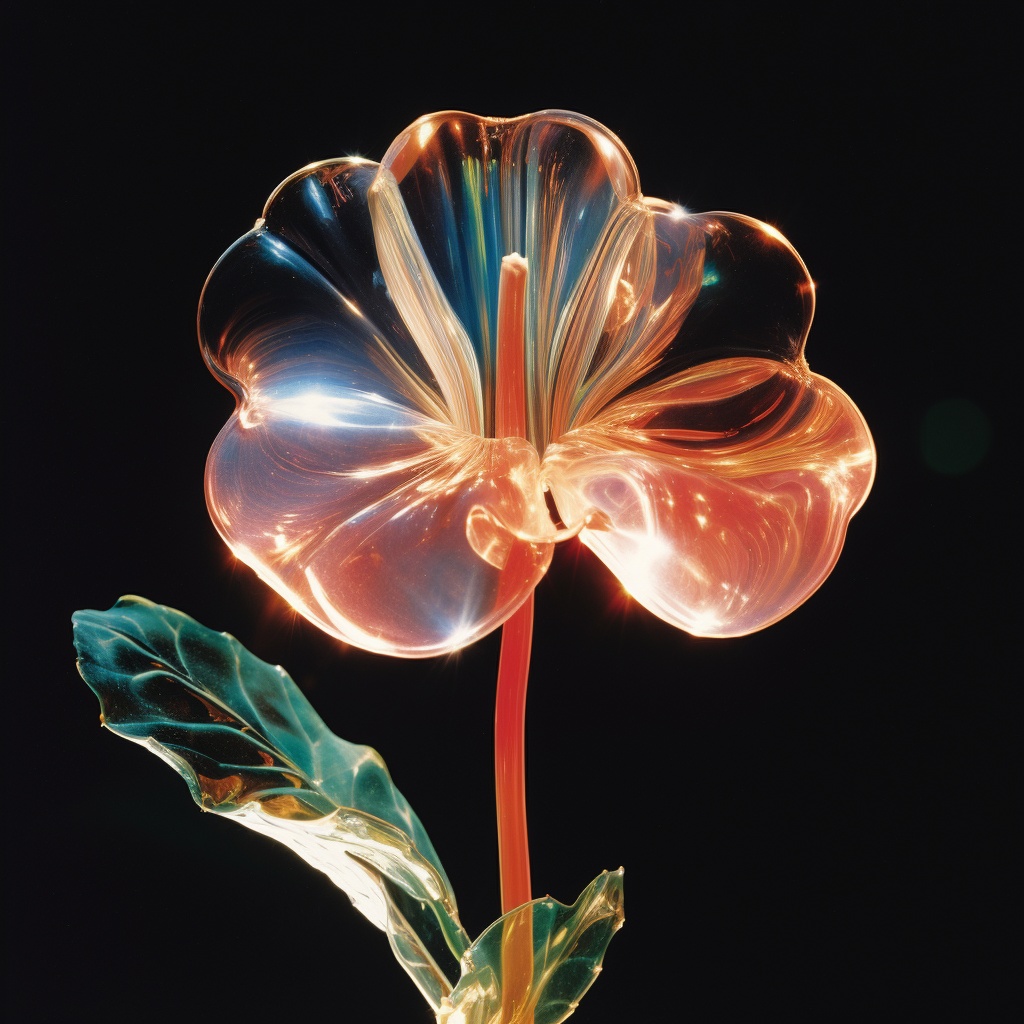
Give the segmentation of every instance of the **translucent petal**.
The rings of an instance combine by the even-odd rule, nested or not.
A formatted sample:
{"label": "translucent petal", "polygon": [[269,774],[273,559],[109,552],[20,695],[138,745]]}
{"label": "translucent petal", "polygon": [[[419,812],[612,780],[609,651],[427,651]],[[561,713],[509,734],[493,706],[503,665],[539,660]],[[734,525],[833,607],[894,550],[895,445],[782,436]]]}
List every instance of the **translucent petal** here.
{"label": "translucent petal", "polygon": [[[563,352],[553,403],[553,438],[591,420],[620,395],[654,384],[701,362],[746,354],[794,362],[800,360],[814,310],[814,286],[801,259],[788,241],[772,226],[742,215],[722,213],[690,214],[677,205],[647,198],[644,202],[647,228],[636,231],[624,261],[605,260],[603,276],[594,276],[586,298],[578,304]],[[614,303],[606,302],[609,290],[616,295]]]}
{"label": "translucent petal", "polygon": [[683,227],[702,234],[699,292],[689,300],[680,328],[669,345],[655,344],[656,362],[646,353],[643,373],[636,375],[634,387],[644,387],[701,363],[738,356],[762,357],[800,363],[813,316],[815,301],[814,284],[796,250],[775,227],[753,218],[733,213],[683,214],[677,206],[658,234],[663,235],[674,225],[677,231]]}
{"label": "translucent petal", "polygon": [[207,470],[207,499],[213,521],[234,552],[314,622],[337,637],[370,650],[403,656],[429,656],[460,647],[498,626],[530,593],[550,562],[553,532],[537,477],[538,455],[526,442],[485,440],[449,426],[453,418],[423,357],[395,311],[374,258],[366,196],[372,168],[359,161],[319,165],[289,179],[269,202],[264,221],[228,251],[211,273],[200,306],[200,333],[207,361],[238,398],[238,407],[211,449]]}
{"label": "translucent petal", "polygon": [[636,600],[669,623],[700,636],[737,636],[765,627],[795,609],[821,585],[839,557],[849,521],[866,497],[874,475],[874,444],[858,410],[839,388],[802,368],[761,359],[733,358],[704,364],[617,402],[599,418],[547,448],[542,471],[566,523],[591,522],[579,537],[604,561]]}
{"label": "translucent petal", "polygon": [[216,376],[238,396],[254,404],[260,394],[303,394],[314,381],[328,380],[402,404],[444,422],[452,421],[431,373],[388,296],[374,251],[366,194],[378,165],[350,159],[317,165],[291,176],[272,196],[258,225],[227,251],[211,272],[199,304],[199,332],[205,358]]}
{"label": "translucent petal", "polygon": [[449,112],[424,116],[399,136],[381,162],[382,171],[371,196],[378,251],[390,292],[425,352],[437,350],[438,356],[428,358],[452,407],[458,394],[466,397],[465,418],[455,422],[473,432],[493,433],[495,338],[499,270],[502,257],[515,252],[526,258],[530,271],[526,308],[529,439],[541,450],[550,432],[550,403],[561,343],[582,290],[608,259],[646,225],[635,168],[618,139],[591,119],[564,111],[547,111],[519,118],[499,119]]}
{"label": "translucent petal", "polygon": [[523,440],[485,440],[424,422],[371,398],[324,395],[314,400],[306,396],[293,407],[281,402],[264,404],[250,423],[236,416],[221,433],[210,454],[207,481],[210,511],[235,552],[318,626],[339,638],[367,650],[407,657],[436,655],[464,646],[500,625],[532,591],[550,563],[554,533],[539,483],[536,451]]}
{"label": "translucent petal", "polygon": [[[355,158],[310,166],[285,182],[268,203],[264,220],[221,259],[204,290],[199,323],[207,361],[238,399],[238,409],[212,450],[206,485],[212,515],[235,552],[323,629],[361,647],[410,657],[450,651],[502,623],[544,572],[556,534],[542,504],[541,480],[547,478],[570,531],[587,524],[584,538],[654,612],[692,632],[726,636],[762,627],[798,605],[827,575],[873,476],[873,448],[859,413],[839,390],[808,373],[802,352],[814,312],[814,286],[799,255],[773,226],[736,213],[689,214],[677,205],[642,197],[632,160],[614,134],[588,118],[562,110],[506,119],[447,112],[422,117],[397,138],[379,166]],[[502,258],[525,256],[524,397],[524,443],[484,441],[496,432],[497,305]],[[775,388],[781,425],[767,435],[758,409]],[[697,507],[715,493],[716,543],[707,541],[708,513]],[[782,478],[761,471],[782,450],[791,453]],[[693,444],[707,418],[719,442]],[[836,417],[808,446],[801,432],[825,422]],[[639,425],[675,422],[668,434]]]}
{"label": "translucent petal", "polygon": [[679,328],[702,287],[704,258],[707,238],[699,220],[686,216],[679,206],[647,198],[631,218],[620,217],[621,232],[612,235],[585,288],[581,290],[564,331],[553,394],[551,420],[553,438],[593,418],[607,404],[641,377],[652,374],[666,349],[677,336]]}

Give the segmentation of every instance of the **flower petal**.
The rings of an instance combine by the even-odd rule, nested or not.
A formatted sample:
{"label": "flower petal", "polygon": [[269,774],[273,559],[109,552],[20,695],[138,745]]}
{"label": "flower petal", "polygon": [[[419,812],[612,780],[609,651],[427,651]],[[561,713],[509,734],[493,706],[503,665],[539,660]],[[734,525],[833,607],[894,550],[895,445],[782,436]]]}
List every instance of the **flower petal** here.
{"label": "flower petal", "polygon": [[445,653],[466,645],[496,628],[524,601],[545,572],[551,558],[554,532],[542,497],[536,451],[521,439],[485,440],[413,419],[387,404],[345,396],[328,396],[318,403],[266,404],[252,424],[235,415],[217,438],[208,462],[207,495],[212,518],[235,553],[315,624],[339,638],[367,650],[404,657],[423,657]]}
{"label": "flower petal", "polygon": [[739,356],[753,356],[799,363],[814,314],[814,285],[803,262],[793,246],[775,227],[754,218],[732,213],[685,214],[684,223],[704,234],[701,286],[671,344],[658,351],[658,363],[636,379],[636,387],[645,387],[699,363]]}
{"label": "flower petal", "polygon": [[[305,614],[329,632],[368,649],[406,656],[437,654],[470,642],[507,619],[545,571],[557,533],[546,513],[540,481],[546,477],[564,518],[653,612],[691,632],[726,636],[758,630],[796,607],[827,577],[874,473],[874,448],[858,411],[837,388],[808,372],[802,354],[814,307],[814,286],[793,247],[770,225],[736,214],[689,215],[678,206],[640,196],[635,168],[620,142],[597,122],[561,110],[508,120],[449,112],[421,118],[396,140],[379,166],[355,158],[312,165],[287,180],[269,201],[263,220],[215,266],[200,304],[200,334],[207,363],[238,401],[211,454],[206,482],[211,515],[230,546]],[[493,440],[496,399],[496,323],[501,259],[515,251],[525,257],[528,273],[525,316],[527,439]]]}
{"label": "flower petal", "polygon": [[378,249],[388,288],[435,372],[450,406],[455,407],[459,396],[471,396],[457,424],[468,431],[493,434],[497,293],[501,258],[515,252],[526,258],[529,268],[526,327],[530,343],[527,359],[529,438],[540,448],[549,433],[550,395],[568,310],[601,258],[606,238],[620,217],[636,218],[640,212],[637,173],[621,142],[594,120],[563,111],[547,111],[513,119],[486,118],[452,111],[423,117],[400,135],[382,160],[380,175],[372,190],[372,209]]}
{"label": "flower petal", "polygon": [[704,257],[707,240],[702,224],[675,205],[647,198],[630,209],[632,216],[620,216],[613,231],[607,232],[603,252],[587,282],[580,291],[560,341],[557,373],[553,389],[551,427],[553,439],[595,417],[608,403],[657,366],[664,350],[671,344],[702,287]]}
{"label": "flower petal", "polygon": [[794,610],[820,586],[838,560],[849,521],[866,497],[874,475],[874,447],[863,418],[848,397],[834,385],[800,367],[763,359],[732,358],[701,365],[619,401],[594,422],[570,434],[546,451],[542,470],[563,519],[571,525],[590,519],[580,538],[604,561],[636,600],[666,621],[697,636],[741,636],[767,626]]}
{"label": "flower petal", "polygon": [[772,226],[743,215],[720,213],[691,215],[678,206],[658,200],[644,199],[648,228],[636,232],[631,248],[620,246],[620,260],[605,259],[603,281],[592,285],[574,313],[572,335],[587,342],[567,340],[555,392],[554,437],[588,422],[619,395],[650,385],[703,362],[745,354],[794,362],[800,360],[814,310],[814,286],[802,261],[790,243]]}
{"label": "flower petal", "polygon": [[341,639],[373,651],[411,657],[443,654],[495,629],[526,597],[550,563],[553,528],[544,505],[535,450],[523,441],[488,441],[451,427],[454,417],[415,343],[397,315],[374,257],[366,195],[376,169],[362,161],[341,161],[308,169],[288,180],[268,203],[264,221],[228,251],[211,273],[200,304],[200,333],[206,361],[237,398],[238,406],[211,449],[207,470],[207,501],[214,523],[234,552],[317,625]]}
{"label": "flower petal", "polygon": [[374,251],[366,194],[378,165],[354,159],[318,164],[297,173],[280,186],[268,202],[263,219],[224,254],[212,270],[199,303],[199,331],[203,354],[213,373],[239,397],[255,401],[258,393],[291,394],[320,378],[346,381],[362,392],[373,393],[447,423],[451,420],[434,379],[389,299]]}

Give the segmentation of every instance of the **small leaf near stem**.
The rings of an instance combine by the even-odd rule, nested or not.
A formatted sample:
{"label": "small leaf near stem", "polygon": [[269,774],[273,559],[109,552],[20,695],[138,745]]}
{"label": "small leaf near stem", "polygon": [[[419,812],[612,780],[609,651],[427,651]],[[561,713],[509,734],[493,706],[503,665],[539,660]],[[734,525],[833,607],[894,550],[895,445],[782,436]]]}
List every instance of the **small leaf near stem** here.
{"label": "small leaf near stem", "polygon": [[[503,915],[531,900],[531,890],[525,790],[525,707],[532,639],[534,599],[532,594],[503,626],[497,685],[495,721],[495,776],[501,898]],[[528,272],[526,260],[517,253],[503,257],[499,285],[497,337],[495,437],[526,437],[525,355],[525,297]],[[532,989],[533,961],[532,915],[526,915],[506,930],[502,942],[502,1021],[529,1023],[534,1019],[528,1005]]]}

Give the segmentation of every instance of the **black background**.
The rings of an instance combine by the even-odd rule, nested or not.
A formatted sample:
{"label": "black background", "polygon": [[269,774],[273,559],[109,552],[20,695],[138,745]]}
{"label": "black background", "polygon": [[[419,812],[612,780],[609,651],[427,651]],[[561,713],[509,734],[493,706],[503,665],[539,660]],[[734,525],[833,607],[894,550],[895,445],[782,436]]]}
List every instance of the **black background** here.
{"label": "black background", "polygon": [[[1019,816],[1015,708],[1019,593],[1016,407],[1017,208],[1010,203],[1011,142],[1020,128],[1009,98],[1015,29],[973,8],[961,18],[906,4],[819,19],[774,8],[520,4],[475,7],[288,5],[267,14],[117,6],[100,14],[12,4],[5,15],[8,611],[6,753],[9,1019],[349,1020],[426,1023],[432,1015],[377,933],[325,879],[277,844],[197,810],[180,778],[154,757],[98,728],[96,700],[76,675],[69,616],[133,593],[179,608],[287,668],[336,733],[376,747],[431,834],[474,936],[499,914],[490,747],[497,635],[449,659],[398,663],[343,648],[291,614],[219,541],[203,507],[203,459],[233,402],[202,365],[194,317],[204,277],[284,177],[310,161],[356,153],[373,159],[419,114],[450,108],[506,117],[554,106],[588,113],[620,136],[637,163],[644,192],[699,210],[736,210],[774,223],[799,249],[818,285],[818,312],[806,351],[812,368],[843,386],[864,412],[878,445],[878,478],[833,575],[807,604],[768,631],[733,641],[693,640],[626,602],[607,571],[574,542],[563,546],[540,589],[528,712],[529,804],[535,890],[570,903],[601,869],[626,866],[626,921],[573,1022],[1004,1020],[1009,976],[1019,967],[1019,893],[1009,870]],[[953,474],[930,469],[921,442],[928,418],[948,399],[965,399],[992,431],[974,466]]]}

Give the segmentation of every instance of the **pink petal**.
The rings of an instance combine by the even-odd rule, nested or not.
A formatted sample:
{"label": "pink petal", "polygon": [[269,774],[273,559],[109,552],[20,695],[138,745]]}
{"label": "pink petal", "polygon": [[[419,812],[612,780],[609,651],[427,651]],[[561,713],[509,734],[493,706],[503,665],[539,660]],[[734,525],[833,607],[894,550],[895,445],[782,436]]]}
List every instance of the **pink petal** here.
{"label": "pink petal", "polygon": [[375,402],[324,399],[314,420],[309,399],[289,411],[282,403],[266,406],[250,424],[234,416],[215,442],[208,464],[208,501],[212,516],[234,552],[315,624],[342,640],[371,651],[405,657],[424,657],[450,652],[490,632],[515,611],[544,575],[553,553],[553,531],[538,480],[539,461],[534,449],[521,439],[485,440],[426,423]]}
{"label": "pink petal", "polygon": [[763,628],[794,610],[820,586],[838,560],[850,519],[863,503],[874,475],[874,446],[861,414],[841,389],[803,368],[757,358],[731,358],[701,365],[617,402],[602,416],[547,448],[542,469],[563,519],[571,526],[590,517],[591,526],[580,533],[581,540],[603,560],[635,599],[664,620],[695,635],[721,637],[742,635]]}

